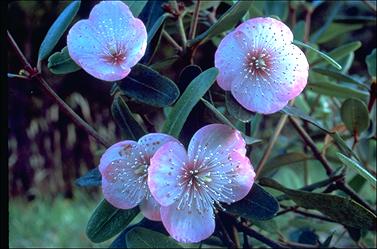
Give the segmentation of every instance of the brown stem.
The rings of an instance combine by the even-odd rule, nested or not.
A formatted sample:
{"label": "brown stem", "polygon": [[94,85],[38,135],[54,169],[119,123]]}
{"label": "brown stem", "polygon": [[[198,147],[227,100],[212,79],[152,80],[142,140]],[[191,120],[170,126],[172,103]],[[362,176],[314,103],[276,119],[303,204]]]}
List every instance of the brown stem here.
{"label": "brown stem", "polygon": [[249,227],[241,223],[237,223],[236,226],[238,229],[239,230],[245,233],[249,236],[254,238],[269,246],[273,248],[289,248],[284,245],[278,242],[272,240],[268,238],[260,233]]}
{"label": "brown stem", "polygon": [[[295,128],[302,138],[312,151],[313,155],[319,160],[325,169],[327,175],[329,176],[333,175],[333,171],[329,163],[326,158],[322,155],[316,145],[307,132],[303,129],[295,118],[291,117],[289,117],[289,119],[293,126]],[[371,211],[371,212],[376,213],[376,211],[364,200],[353,190],[346,184],[343,179],[343,181],[336,181],[336,186],[341,190],[346,193],[353,199]]]}
{"label": "brown stem", "polygon": [[216,214],[216,216],[218,223],[220,226],[222,232],[224,236],[223,237],[225,238],[222,238],[224,243],[229,247],[227,248],[237,248],[235,244],[230,237],[230,236],[227,231],[219,215],[220,214]]}
{"label": "brown stem", "polygon": [[258,177],[262,171],[272,151],[273,147],[275,144],[286,122],[288,115],[283,113],[279,120],[277,125],[266,149],[258,165],[256,172],[256,178],[258,178]]}
{"label": "brown stem", "polygon": [[58,105],[61,109],[72,121],[75,125],[81,128],[103,145],[106,147],[110,147],[111,144],[109,143],[103,138],[88,124],[67,105],[55,92],[49,85],[46,80],[42,77],[40,73],[37,69],[33,68],[24,55],[13,38],[9,31],[7,31],[7,37],[9,42],[16,53],[17,56],[21,62],[25,70],[30,74],[29,79],[35,79],[40,82],[39,86],[40,86],[42,90],[46,92]]}
{"label": "brown stem", "polygon": [[325,216],[316,214],[314,213],[304,211],[297,209],[299,208],[298,206],[292,207],[286,207],[286,206],[281,204],[280,206],[286,210],[292,211],[292,212],[300,214],[307,217],[323,220],[324,221],[337,223],[336,221],[332,219]]}
{"label": "brown stem", "polygon": [[304,43],[307,43],[309,40],[310,29],[311,23],[312,9],[310,8],[308,8],[306,14],[305,20],[304,37],[303,36]]}
{"label": "brown stem", "polygon": [[176,49],[181,53],[183,52],[183,50],[181,46],[174,40],[174,38],[169,35],[167,31],[163,30],[162,33],[163,36],[167,41],[168,42]]}
{"label": "brown stem", "polygon": [[195,38],[198,21],[199,13],[200,8],[201,0],[197,0],[196,2],[195,9],[193,14],[189,32],[188,39],[190,40]]}

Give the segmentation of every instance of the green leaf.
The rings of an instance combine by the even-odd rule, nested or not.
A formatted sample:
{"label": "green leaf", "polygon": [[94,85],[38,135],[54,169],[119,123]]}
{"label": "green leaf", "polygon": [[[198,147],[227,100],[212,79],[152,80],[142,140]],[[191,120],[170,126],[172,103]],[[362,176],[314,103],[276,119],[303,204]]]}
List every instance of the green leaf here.
{"label": "green leaf", "polygon": [[340,111],[341,116],[342,120],[349,131],[353,134],[356,132],[359,134],[368,128],[369,124],[369,113],[367,108],[365,104],[361,101],[357,99],[351,98],[346,100],[342,103],[342,105]]}
{"label": "green leaf", "polygon": [[77,71],[81,69],[81,67],[76,64],[71,58],[68,52],[68,51],[67,47],[65,47],[60,51],[62,52],[56,52],[49,57],[48,60],[48,68],[52,73],[57,74],[66,74],[71,73]]}
{"label": "green leaf", "polygon": [[279,209],[279,204],[277,200],[269,193],[265,190],[258,184],[254,183],[248,195],[241,200],[231,204],[225,206],[227,212],[237,215],[247,219],[256,220],[267,220],[273,218]]}
{"label": "green leaf", "polygon": [[250,111],[241,106],[235,99],[229,91],[227,91],[225,97],[225,102],[228,112],[235,118],[245,123],[248,122],[253,118],[254,114]]}
{"label": "green leaf", "polygon": [[164,14],[158,18],[151,28],[148,33],[147,44],[151,44],[150,43],[152,39],[156,34],[157,33],[161,33],[161,30],[165,21],[169,16],[171,14],[165,13],[167,14]]}
{"label": "green leaf", "polygon": [[371,53],[367,56],[366,57],[365,61],[367,65],[368,69],[368,72],[371,77],[375,79],[376,77],[376,49],[377,48],[373,49]]}
{"label": "green leaf", "polygon": [[273,179],[265,178],[261,178],[260,181],[261,185],[273,188],[283,192],[299,206],[308,209],[314,209],[326,215],[341,224],[356,228],[360,228],[375,229],[376,223],[376,215],[356,202],[351,199],[329,194],[321,193],[315,193],[289,189],[284,187]]}
{"label": "green leaf", "polygon": [[86,233],[88,237],[91,241],[95,243],[99,243],[107,240],[111,238],[123,230],[132,220],[139,212],[139,208],[137,207],[130,209],[125,210],[123,209],[118,209],[114,207],[105,200],[103,200],[97,207],[88,222],[86,229]]}
{"label": "green leaf", "polygon": [[335,60],[325,53],[318,50],[314,48],[309,45],[297,40],[294,40],[292,43],[298,46],[301,46],[309,49],[316,53],[321,57],[328,62],[333,66],[339,70],[343,69],[342,68],[340,64],[335,61]]}
{"label": "green leaf", "polygon": [[362,87],[367,90],[369,90],[369,88],[361,82],[345,74],[331,70],[327,69],[319,68],[313,68],[312,70],[317,73],[333,78],[339,81],[345,82],[352,83],[358,86]]}
{"label": "green leaf", "polygon": [[212,85],[214,82],[218,73],[218,69],[213,67],[203,72],[192,81],[178,100],[170,112],[166,120],[161,132],[169,134],[173,136],[178,137],[185,122],[188,116],[193,108]]}
{"label": "green leaf", "polygon": [[102,178],[98,168],[94,168],[94,169],[89,170],[86,174],[79,178],[75,180],[75,184],[80,187],[85,187],[100,186],[102,182]]}
{"label": "green leaf", "polygon": [[274,157],[268,161],[263,169],[260,174],[261,176],[266,174],[266,173],[279,168],[283,166],[292,164],[309,160],[310,159],[312,159],[305,154],[301,152],[292,152]]}
{"label": "green leaf", "polygon": [[129,249],[130,248],[183,248],[182,246],[173,239],[161,233],[148,229],[141,227],[136,227],[132,229],[126,234],[126,243]]}
{"label": "green leaf", "polygon": [[[218,120],[227,125],[235,129],[237,129],[238,128],[234,126],[232,122],[227,119],[218,109],[209,102],[203,98],[201,98],[201,100],[206,106],[208,108],[213,112]],[[261,142],[262,140],[248,136],[243,133],[242,134],[242,135],[247,145],[250,145]]]}
{"label": "green leaf", "polygon": [[132,68],[131,73],[127,77],[120,81],[118,83],[119,88],[122,93],[123,94],[133,98],[136,100],[149,105],[160,107],[164,107],[170,105],[175,102],[179,95],[179,89],[173,81],[166,77],[160,74],[156,71],[142,64],[138,64]]}
{"label": "green leaf", "polygon": [[202,44],[206,41],[219,34],[230,29],[236,25],[238,21],[240,21],[249,9],[253,1],[239,1],[234,4],[219,18],[217,22],[204,32],[196,37],[195,39],[188,41],[188,46],[190,47],[198,43]]}
{"label": "green leaf", "polygon": [[279,17],[282,21],[285,21],[287,19],[289,10],[289,5],[288,1],[284,0],[280,0],[278,1],[271,1],[267,3],[265,3],[265,14],[268,16],[275,16]]}
{"label": "green leaf", "polygon": [[333,39],[338,37],[343,34],[351,32],[355,30],[357,30],[363,27],[365,25],[359,24],[345,24],[333,23],[328,27],[327,31],[321,34],[318,39],[317,42],[319,44],[325,43],[332,40]]}
{"label": "green leaf", "polygon": [[114,98],[111,108],[111,111],[114,118],[116,122],[121,129],[124,139],[127,139],[136,141],[141,137],[146,134],[146,132],[142,126],[138,123],[133,115],[133,114],[128,107],[127,103],[121,95],[117,94]]}
{"label": "green leaf", "polygon": [[[338,47],[328,53],[329,56],[335,60],[339,60],[347,56],[351,53],[355,51],[359,48],[361,47],[362,43],[359,41],[355,41]],[[312,66],[319,64],[320,65],[323,63],[328,63],[328,61],[321,57],[317,60],[313,61],[311,65]]]}
{"label": "green leaf", "polygon": [[147,3],[149,1],[145,0],[146,1],[140,0],[125,0],[121,1],[123,2],[128,5],[128,6],[132,13],[135,17],[138,17]]}
{"label": "green leaf", "polygon": [[42,61],[44,59],[50,54],[65,31],[73,20],[79,9],[81,1],[74,1],[68,5],[51,26],[46,35],[40,46],[38,56],[38,61]]}
{"label": "green leaf", "polygon": [[337,157],[343,162],[343,164],[349,167],[354,170],[360,175],[365,178],[368,182],[374,186],[375,189],[376,185],[376,178],[372,175],[362,166],[356,161],[340,153],[337,153]]}
{"label": "green leaf", "polygon": [[362,100],[366,100],[368,98],[369,94],[368,92],[356,89],[341,85],[328,82],[317,82],[313,83],[310,83],[308,86],[309,89],[315,92],[329,96],[341,98],[347,98],[352,97],[357,98]]}

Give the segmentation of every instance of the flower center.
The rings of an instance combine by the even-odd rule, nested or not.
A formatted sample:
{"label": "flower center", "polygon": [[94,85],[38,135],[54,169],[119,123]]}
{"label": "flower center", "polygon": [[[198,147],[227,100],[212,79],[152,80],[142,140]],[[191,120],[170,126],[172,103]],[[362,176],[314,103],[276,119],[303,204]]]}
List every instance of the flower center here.
{"label": "flower center", "polygon": [[261,51],[263,52],[251,53],[247,53],[247,54],[244,65],[245,65],[244,72],[246,72],[245,77],[245,78],[252,77],[267,76],[271,73],[268,72],[270,71],[269,66],[270,62],[269,61],[270,55],[266,54],[265,51]]}
{"label": "flower center", "polygon": [[108,51],[103,57],[104,60],[114,65],[119,65],[123,63],[125,61],[126,57],[126,53],[125,49],[116,47],[110,47],[108,50]]}

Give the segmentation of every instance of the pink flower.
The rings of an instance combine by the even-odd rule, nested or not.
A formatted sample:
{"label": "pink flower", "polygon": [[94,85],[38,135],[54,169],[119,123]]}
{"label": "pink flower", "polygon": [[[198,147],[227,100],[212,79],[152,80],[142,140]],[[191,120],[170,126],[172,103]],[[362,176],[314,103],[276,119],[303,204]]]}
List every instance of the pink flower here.
{"label": "pink flower", "polygon": [[221,207],[220,202],[232,203],[245,197],[250,190],[254,181],[255,174],[249,160],[246,156],[245,142],[239,132],[227,126],[219,124],[212,124],[202,128],[195,133],[186,152],[185,148],[178,142],[169,142],[163,145],[152,157],[148,175],[148,185],[152,194],[161,207],[161,219],[166,229],[173,238],[181,242],[198,242],[210,236],[214,231],[215,225],[214,210],[215,206]]}
{"label": "pink flower", "polygon": [[68,50],[71,58],[87,72],[96,78],[107,81],[114,81],[122,79],[130,73],[131,69],[143,56],[145,52],[147,43],[147,34],[146,29],[142,21],[134,17],[126,4],[120,1],[102,1],[93,8],[87,20],[81,20],[74,24],[70,30],[67,39]]}
{"label": "pink flower", "polygon": [[140,204],[140,210],[146,218],[153,220],[160,220],[160,206],[151,195],[147,185],[148,168],[150,164],[150,159],[158,148],[162,145],[168,142],[179,142],[174,137],[159,133],[151,133],[140,138],[138,142],[127,140],[117,143],[108,148],[102,156],[100,160],[99,170],[102,176],[102,189],[105,199],[114,206],[121,209],[130,209]]}
{"label": "pink flower", "polygon": [[303,90],[307,83],[309,65],[303,52],[296,46],[292,44],[293,39],[293,35],[289,28],[283,23],[272,18],[265,18],[261,17],[251,19],[238,26],[235,30],[227,35],[221,42],[215,54],[215,65],[219,70],[217,81],[220,87],[226,91],[230,91],[234,97],[242,106],[251,111],[267,114],[273,113],[280,110],[292,99],[299,95]]}

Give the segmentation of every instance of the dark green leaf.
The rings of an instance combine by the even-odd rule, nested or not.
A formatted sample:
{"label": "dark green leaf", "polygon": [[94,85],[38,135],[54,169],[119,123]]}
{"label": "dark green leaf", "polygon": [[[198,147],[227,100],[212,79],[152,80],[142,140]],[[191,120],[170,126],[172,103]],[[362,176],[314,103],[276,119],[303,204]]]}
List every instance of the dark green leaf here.
{"label": "dark green leaf", "polygon": [[140,212],[138,207],[131,209],[124,210],[115,208],[104,199],[97,207],[88,222],[86,230],[87,235],[90,240],[95,243],[99,243],[107,240],[111,238],[123,230],[132,220]]}
{"label": "dark green leaf", "polygon": [[141,227],[136,227],[132,229],[126,234],[126,243],[129,249],[130,248],[184,248],[179,244],[173,239],[161,233],[148,229]]}
{"label": "dark green leaf", "polygon": [[352,239],[357,242],[360,240],[361,236],[361,229],[357,228],[349,227],[350,226],[345,226],[346,229]]}
{"label": "dark green leaf", "polygon": [[281,19],[280,20],[284,21],[287,19],[288,15],[289,4],[288,1],[284,0],[286,1],[278,0],[280,1],[271,1],[265,4],[265,14],[268,16],[277,16]]}
{"label": "dark green leaf", "polygon": [[376,49],[373,49],[371,53],[367,56],[365,61],[367,65],[369,74],[372,78],[376,78]]}
{"label": "dark green leaf", "polygon": [[74,18],[78,11],[80,6],[81,1],[74,1],[68,5],[55,21],[50,28],[47,33],[39,49],[38,57],[38,61],[45,59],[51,52],[54,48],[57,43]]}
{"label": "dark green leaf", "polygon": [[300,152],[292,152],[280,155],[274,157],[268,161],[263,169],[260,174],[261,176],[271,171],[286,165],[306,161],[310,159],[312,159],[305,154]]}
{"label": "dark green leaf", "polygon": [[210,68],[202,73],[193,80],[178,100],[171,111],[170,111],[161,132],[169,134],[173,136],[178,137],[185,122],[188,116],[193,108],[212,85],[214,82],[218,73],[218,69],[214,68]]}
{"label": "dark green leaf", "polygon": [[317,42],[319,44],[325,43],[333,39],[338,37],[343,34],[357,30],[363,27],[363,25],[361,24],[346,24],[332,23],[327,30],[327,31],[321,34],[318,39]]}
{"label": "dark green leaf", "polygon": [[351,98],[346,100],[342,103],[342,105],[340,111],[341,116],[342,120],[349,131],[353,134],[356,132],[359,134],[368,128],[369,124],[369,113],[367,108],[365,104],[361,101],[357,99]]}
{"label": "dark green leaf", "polygon": [[164,69],[170,66],[176,62],[180,57],[178,55],[174,55],[174,56],[161,60],[153,64],[152,64],[148,66],[154,70],[159,71]]}
{"label": "dark green leaf", "polygon": [[313,91],[328,96],[336,97],[341,98],[351,98],[349,97],[357,98],[362,100],[366,100],[368,98],[369,94],[368,92],[356,89],[341,85],[328,82],[313,82],[308,85],[308,88]]}
{"label": "dark green leaf", "polygon": [[[338,47],[328,53],[329,56],[335,60],[339,60],[347,56],[351,53],[355,51],[362,46],[360,41],[355,41]],[[328,63],[328,61],[323,59],[324,58],[320,58],[314,61],[313,61],[311,65],[313,66],[317,64],[321,65],[323,63]]]}
{"label": "dark green leaf", "polygon": [[302,40],[304,39],[305,27],[305,22],[301,20],[297,22],[292,31],[294,35],[294,38],[297,40]]}
{"label": "dark green leaf", "polygon": [[236,215],[238,215],[247,219],[256,220],[267,220],[273,218],[279,209],[279,204],[277,200],[270,194],[266,191],[258,184],[254,183],[253,186],[247,196],[241,200],[234,203],[230,205],[226,205],[226,211]]}
{"label": "dark green leaf", "polygon": [[140,102],[154,106],[161,107],[167,106],[173,104],[179,95],[179,90],[175,83],[168,78],[160,74],[154,70],[142,64],[138,64],[132,68],[131,73],[127,77],[122,80],[118,82],[119,88],[122,93]]}
{"label": "dark green leaf", "polygon": [[329,26],[330,26],[334,19],[337,13],[340,9],[343,4],[341,1],[335,1],[330,3],[330,7],[328,11],[328,13],[326,13],[325,23],[321,26],[319,30],[317,31],[312,35],[311,34],[310,41],[312,43],[316,43],[318,39],[322,34],[326,32]]}
{"label": "dark green leaf", "polygon": [[343,162],[343,164],[349,167],[354,170],[363,177],[371,184],[375,187],[377,182],[375,177],[370,173],[362,166],[356,161],[340,153],[337,153],[338,158]]}
{"label": "dark green leaf", "polygon": [[198,43],[202,43],[221,33],[230,29],[236,25],[238,21],[240,21],[249,9],[253,1],[239,1],[232,5],[230,9],[223,14],[218,20],[217,22],[204,32],[192,40],[188,41],[188,46],[190,47]]}
{"label": "dark green leaf", "polygon": [[81,69],[81,67],[79,66],[73,61],[69,55],[67,47],[65,47],[60,51],[62,52],[56,52],[49,57],[48,62],[48,68],[52,73],[57,74],[66,74],[71,73],[77,71]]}
{"label": "dark green leaf", "polygon": [[164,11],[161,6],[167,0],[155,0],[151,1],[148,1],[147,3],[140,14],[139,17],[143,22],[146,27],[148,33],[152,28],[153,26],[160,17],[160,16],[164,14]]}
{"label": "dark green leaf", "polygon": [[310,116],[306,114],[300,109],[299,108],[288,105],[281,110],[281,112],[282,112],[289,115],[294,117],[298,117],[307,121],[321,129],[327,133],[334,133],[332,132],[326,128],[316,120]]}
{"label": "dark green leaf", "polygon": [[195,65],[189,65],[182,69],[182,70],[179,76],[178,86],[181,92],[183,92],[192,80],[196,77],[202,73],[202,69],[199,66]]}
{"label": "dark green leaf", "polygon": [[80,187],[85,187],[100,186],[102,182],[102,178],[98,168],[94,168],[94,169],[89,170],[85,175],[77,179],[76,178],[75,184]]}
{"label": "dark green leaf", "polygon": [[140,14],[147,3],[149,1],[145,0],[123,0],[124,3],[127,4],[130,9],[132,13],[135,17],[139,16],[139,14]]}
{"label": "dark green leaf", "polygon": [[345,74],[331,70],[327,69],[319,68],[313,68],[312,70],[317,73],[333,78],[340,81],[345,82],[352,83],[358,86],[362,87],[367,90],[369,90],[369,88],[361,82]]}
{"label": "dark green leaf", "polygon": [[299,236],[298,241],[300,243],[306,244],[315,245],[318,243],[318,235],[313,231],[309,229],[304,229]]}
{"label": "dark green leaf", "polygon": [[117,94],[114,98],[111,109],[112,114],[116,122],[120,128],[121,128],[124,139],[127,139],[136,141],[141,137],[146,134],[146,132],[142,126],[138,123],[132,113],[128,107],[127,103],[121,95]]}
{"label": "dark green leaf", "polygon": [[248,122],[253,118],[254,114],[250,111],[241,106],[235,99],[229,91],[227,91],[225,97],[225,102],[228,112],[235,118],[245,123]]}
{"label": "dark green leaf", "polygon": [[[214,106],[209,102],[203,98],[201,100],[205,105],[207,107],[213,112],[218,120],[227,125],[235,129],[237,129],[238,128],[234,126],[231,121],[230,121]],[[242,135],[247,145],[250,145],[261,142],[262,140],[248,136],[243,133],[242,134]]]}
{"label": "dark green leaf", "polygon": [[298,46],[301,46],[309,49],[316,53],[321,57],[332,65],[339,70],[343,69],[342,68],[340,64],[338,63],[332,58],[327,54],[316,49],[309,45],[297,40],[294,40],[292,43]]}
{"label": "dark green leaf", "polygon": [[157,33],[161,33],[161,26],[162,28],[165,21],[169,15],[169,14],[166,13],[159,17],[148,32],[148,35],[147,44],[150,44],[151,40],[153,39],[156,34]]}
{"label": "dark green leaf", "polygon": [[330,248],[331,241],[333,237],[333,234],[331,234],[331,235],[327,237],[325,241],[322,243],[320,243],[321,248]]}
{"label": "dark green leaf", "polygon": [[360,228],[375,229],[376,225],[376,216],[370,211],[351,199],[329,194],[321,193],[316,193],[289,189],[284,187],[273,179],[265,178],[261,178],[259,184],[273,188],[283,192],[287,195],[298,205],[304,208],[317,210],[338,222],[344,225],[356,228]]}

